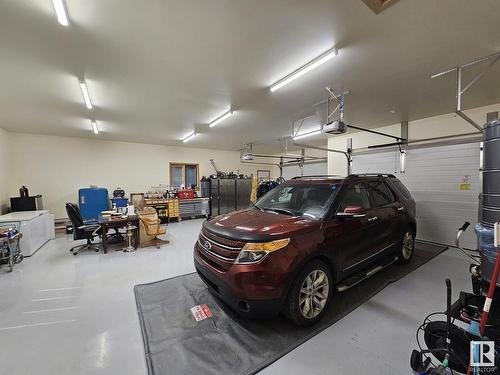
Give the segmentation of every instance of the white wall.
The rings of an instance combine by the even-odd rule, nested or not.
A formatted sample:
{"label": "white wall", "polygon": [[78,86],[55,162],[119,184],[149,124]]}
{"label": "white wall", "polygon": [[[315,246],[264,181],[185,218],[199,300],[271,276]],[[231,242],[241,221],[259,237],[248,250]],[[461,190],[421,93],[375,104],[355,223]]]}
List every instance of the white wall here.
{"label": "white wall", "polygon": [[[409,140],[413,140],[475,132],[475,128],[460,117],[454,113],[450,113],[409,122],[408,136]],[[328,141],[328,148],[346,151],[347,147],[347,138],[353,138],[353,150],[373,145],[393,142],[389,138],[364,132],[349,132],[340,136],[329,136]],[[347,172],[347,167],[346,158],[342,155],[329,152],[328,159],[328,168],[329,174],[336,174],[345,175]],[[477,123],[482,126],[486,120],[486,114],[489,112],[500,111],[500,103],[492,105],[463,111]],[[400,131],[401,127],[399,123],[393,125],[385,126],[373,130],[375,130],[393,135],[400,136]]]}
{"label": "white wall", "polygon": [[8,192],[8,182],[10,173],[12,169],[9,165],[12,161],[9,155],[9,133],[6,131],[0,128],[0,213],[4,214],[7,210],[8,200],[9,195]]}
{"label": "white wall", "polygon": [[178,162],[199,163],[201,176],[215,173],[210,163],[210,159],[214,159],[217,167],[221,170],[255,175],[257,169],[271,169],[267,166],[263,166],[244,164],[239,161],[240,156],[239,152],[142,144],[64,137],[14,133],[9,133],[10,149],[9,162],[13,164],[8,184],[8,193],[17,195],[19,187],[23,185],[28,186],[30,194],[43,194],[44,207],[53,212],[56,218],[66,217],[64,203],[69,202],[77,202],[77,189],[91,185],[107,188],[110,193],[118,186],[124,189],[127,195],[132,192],[144,192],[154,185],[170,183],[169,172],[169,162]]}

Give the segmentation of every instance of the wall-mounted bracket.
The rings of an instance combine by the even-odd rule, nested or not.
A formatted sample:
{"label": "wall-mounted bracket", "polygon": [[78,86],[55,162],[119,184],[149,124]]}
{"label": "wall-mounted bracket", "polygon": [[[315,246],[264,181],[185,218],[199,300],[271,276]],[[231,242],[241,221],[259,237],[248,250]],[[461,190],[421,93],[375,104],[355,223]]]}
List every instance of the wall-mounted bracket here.
{"label": "wall-mounted bracket", "polygon": [[[327,104],[326,112],[327,114],[326,120],[326,124],[330,124],[332,122],[337,120],[343,122],[344,118],[344,96],[350,93],[348,90],[343,92],[338,93],[334,93],[329,87],[326,87],[327,92],[329,93],[329,97],[326,102]],[[338,111],[338,117],[335,115]]]}
{"label": "wall-mounted bracket", "polygon": [[[455,72],[456,76],[456,106],[455,113],[477,129],[480,133],[484,129],[464,113],[462,111],[462,98],[463,94],[481,78],[484,74],[488,72],[491,68],[500,58],[500,52],[472,61],[463,65],[452,68],[439,73],[433,74],[430,78],[436,78]],[[462,75],[463,69],[468,67],[485,61],[489,61],[488,65],[467,84],[463,88],[463,82]]]}
{"label": "wall-mounted bracket", "polygon": [[344,114],[344,96],[351,92],[348,90],[337,93],[334,93],[329,87],[325,87],[330,97],[312,105],[313,108],[315,108],[316,114],[320,120],[321,126],[323,126],[334,121],[341,119],[343,120]]}

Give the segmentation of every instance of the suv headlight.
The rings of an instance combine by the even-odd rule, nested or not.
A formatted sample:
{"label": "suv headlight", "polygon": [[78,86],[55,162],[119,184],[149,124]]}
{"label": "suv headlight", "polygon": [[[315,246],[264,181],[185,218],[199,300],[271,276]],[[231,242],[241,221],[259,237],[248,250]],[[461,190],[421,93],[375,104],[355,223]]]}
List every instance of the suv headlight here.
{"label": "suv headlight", "polygon": [[270,253],[283,248],[287,246],[290,242],[290,238],[285,238],[287,239],[282,239],[268,242],[260,243],[247,243],[240,252],[234,263],[237,264],[253,264],[258,263],[261,261]]}

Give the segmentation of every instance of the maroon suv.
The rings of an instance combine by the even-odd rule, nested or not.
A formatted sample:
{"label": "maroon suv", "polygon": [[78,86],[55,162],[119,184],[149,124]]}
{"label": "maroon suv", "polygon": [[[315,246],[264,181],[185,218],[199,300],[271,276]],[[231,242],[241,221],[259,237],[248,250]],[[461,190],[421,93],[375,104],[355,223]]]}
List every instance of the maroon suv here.
{"label": "maroon suv", "polygon": [[399,180],[392,175],[351,175],[345,178],[306,177],[289,180],[270,191],[250,208],[218,216],[205,222],[194,249],[194,261],[197,272],[212,292],[241,314],[254,317],[270,316],[282,311],[293,321],[300,325],[309,325],[320,319],[330,301],[333,290],[344,291],[385,267],[395,262],[406,263],[411,259],[414,249],[414,240],[416,232],[415,203],[409,192]]}

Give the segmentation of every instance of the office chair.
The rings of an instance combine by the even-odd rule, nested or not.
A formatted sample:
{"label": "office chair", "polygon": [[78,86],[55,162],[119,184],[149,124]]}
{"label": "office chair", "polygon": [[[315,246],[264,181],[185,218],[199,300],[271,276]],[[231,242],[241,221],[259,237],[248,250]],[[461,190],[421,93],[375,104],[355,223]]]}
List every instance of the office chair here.
{"label": "office chair", "polygon": [[77,205],[73,203],[66,203],[65,207],[68,217],[72,223],[73,229],[73,239],[76,240],[86,239],[87,243],[83,245],[78,245],[71,248],[70,251],[73,255],[77,255],[80,251],[86,248],[95,250],[95,252],[99,252],[99,246],[92,243],[95,237],[99,236],[101,231],[101,226],[97,224],[85,224],[80,213],[80,211]]}

